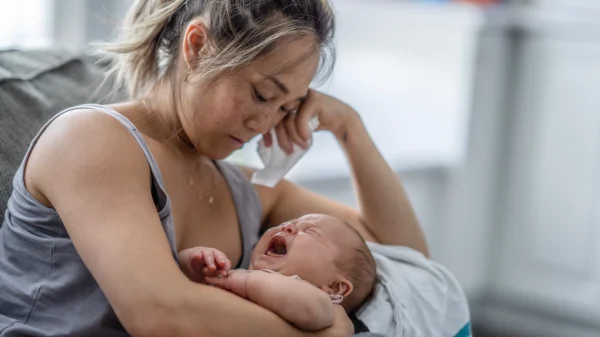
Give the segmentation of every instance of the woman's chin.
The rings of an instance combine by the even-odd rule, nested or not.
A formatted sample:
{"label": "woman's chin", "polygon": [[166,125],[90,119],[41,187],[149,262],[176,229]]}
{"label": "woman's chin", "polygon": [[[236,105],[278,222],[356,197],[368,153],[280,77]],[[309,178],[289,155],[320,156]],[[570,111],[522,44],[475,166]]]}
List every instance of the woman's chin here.
{"label": "woman's chin", "polygon": [[233,153],[235,149],[228,149],[224,147],[211,147],[209,148],[203,149],[199,149],[199,152],[206,157],[211,159],[214,160],[223,160],[227,158]]}

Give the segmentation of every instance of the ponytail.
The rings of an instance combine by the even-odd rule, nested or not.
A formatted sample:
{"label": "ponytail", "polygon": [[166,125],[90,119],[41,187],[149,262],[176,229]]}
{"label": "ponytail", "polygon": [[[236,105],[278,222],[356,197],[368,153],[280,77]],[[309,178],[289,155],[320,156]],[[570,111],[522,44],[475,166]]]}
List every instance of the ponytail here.
{"label": "ponytail", "polygon": [[159,48],[163,33],[171,18],[181,6],[185,4],[186,0],[137,0],[125,18],[119,41],[115,43],[110,43],[103,45],[103,49],[114,57],[110,58],[112,64],[108,75],[116,75],[116,81],[121,86],[127,86],[131,98],[136,98],[144,95],[159,78]]}

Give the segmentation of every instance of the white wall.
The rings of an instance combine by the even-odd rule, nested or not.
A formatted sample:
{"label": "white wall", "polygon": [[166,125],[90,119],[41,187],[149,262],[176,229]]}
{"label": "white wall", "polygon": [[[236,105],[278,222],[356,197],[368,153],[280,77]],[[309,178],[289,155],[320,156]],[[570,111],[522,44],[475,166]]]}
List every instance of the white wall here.
{"label": "white wall", "polygon": [[[427,169],[411,170],[399,172],[398,175],[402,182],[425,232],[431,251],[433,258],[438,259],[442,253],[440,249],[443,238],[439,236],[441,227],[444,226],[442,219],[443,200],[447,183],[447,174],[445,168],[432,168]],[[321,180],[302,181],[298,182],[303,186],[328,197],[351,206],[357,206],[357,205],[350,178],[338,178]]]}

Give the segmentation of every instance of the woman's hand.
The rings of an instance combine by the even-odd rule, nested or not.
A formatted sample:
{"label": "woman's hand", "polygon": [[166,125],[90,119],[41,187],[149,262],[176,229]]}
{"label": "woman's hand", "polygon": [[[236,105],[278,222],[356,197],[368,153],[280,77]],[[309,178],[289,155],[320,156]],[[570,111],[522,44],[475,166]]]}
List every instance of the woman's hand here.
{"label": "woman's hand", "polygon": [[[286,116],[276,128],[277,138],[282,149],[290,154],[296,144],[306,147],[309,138],[308,121],[316,115],[320,121],[319,130],[330,130],[339,141],[349,163],[359,206],[357,211],[346,206],[326,199],[288,182],[280,182],[273,191],[258,189],[261,194],[261,202],[264,208],[263,217],[267,226],[276,226],[284,221],[310,213],[319,213],[328,214],[343,219],[357,229],[365,239],[385,244],[406,246],[421,252],[426,256],[429,254],[425,237],[411,204],[397,175],[387,163],[375,145],[359,115],[348,105],[330,96],[311,90],[297,113]],[[269,145],[269,140],[266,136],[264,144]]]}
{"label": "woman's hand", "polygon": [[[318,116],[320,124],[317,130],[326,130],[332,132],[338,140],[344,140],[347,127],[349,121],[357,119],[359,115],[350,106],[335,98],[314,90],[310,89],[309,90],[306,98],[296,113],[290,113],[275,127],[277,138],[280,146],[288,154],[292,152],[294,143],[303,148],[308,147],[311,136],[308,123],[313,117]],[[264,136],[266,146],[270,146],[272,143],[270,132]]]}

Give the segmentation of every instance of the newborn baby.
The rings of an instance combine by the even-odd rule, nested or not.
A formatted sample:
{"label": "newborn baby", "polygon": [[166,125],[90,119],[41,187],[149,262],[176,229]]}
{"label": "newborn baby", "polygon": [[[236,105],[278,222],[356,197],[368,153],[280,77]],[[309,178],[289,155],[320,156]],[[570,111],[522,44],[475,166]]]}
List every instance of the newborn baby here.
{"label": "newborn baby", "polygon": [[197,247],[184,250],[179,253],[179,262],[185,274],[193,281],[213,285],[232,292],[272,311],[297,327],[306,330],[319,330],[330,326],[333,321],[333,304],[341,304],[349,314],[355,311],[369,295],[375,282],[375,262],[363,238],[349,225],[334,217],[314,214],[305,216],[270,229],[264,234],[257,244],[252,254],[249,270],[240,269],[229,271],[231,263],[223,253],[213,248]]}

